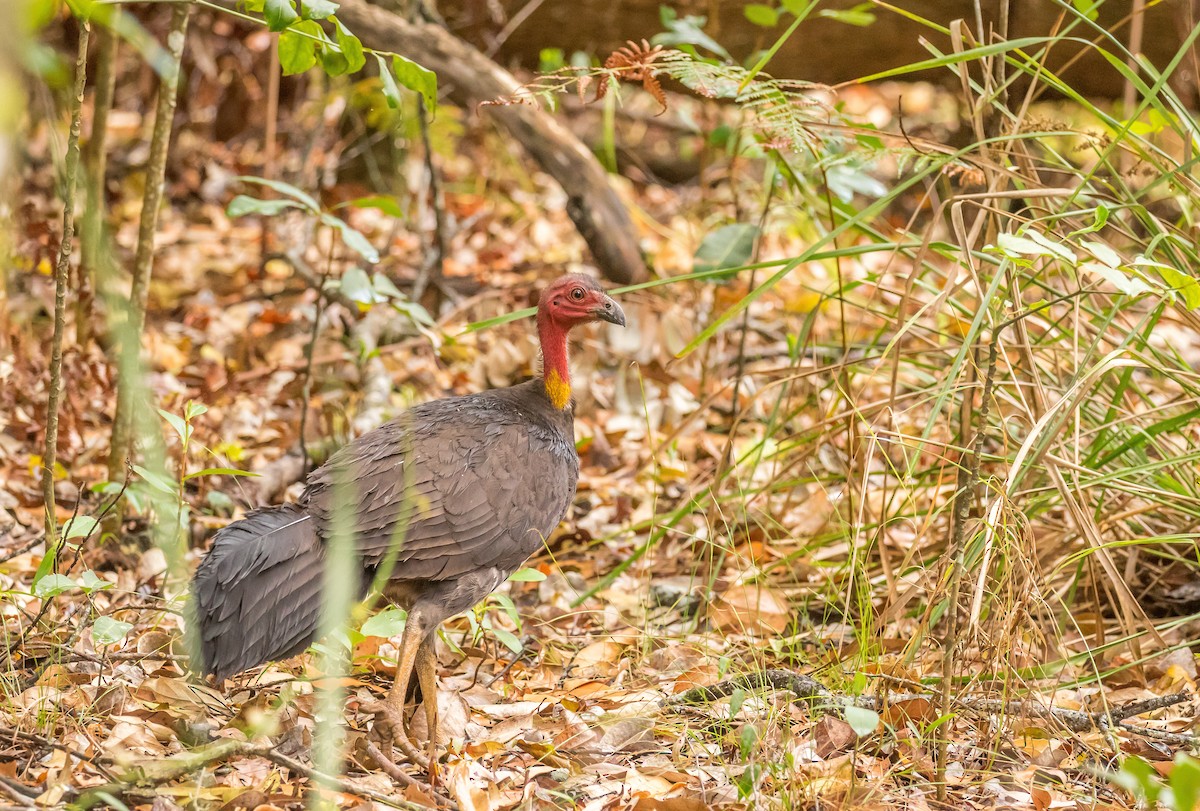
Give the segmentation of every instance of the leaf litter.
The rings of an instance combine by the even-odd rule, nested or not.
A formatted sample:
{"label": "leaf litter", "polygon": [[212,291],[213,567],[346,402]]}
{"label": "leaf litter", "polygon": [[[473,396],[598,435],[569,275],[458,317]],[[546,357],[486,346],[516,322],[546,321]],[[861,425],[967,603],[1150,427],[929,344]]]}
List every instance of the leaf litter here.
{"label": "leaf litter", "polygon": [[[931,808],[940,652],[927,643],[942,533],[919,519],[953,493],[953,481],[866,493],[868,509],[881,516],[890,497],[908,501],[912,515],[878,530],[891,570],[870,566],[867,584],[848,566],[860,538],[839,531],[854,517],[844,472],[855,459],[827,421],[831,394],[818,376],[836,374],[820,356],[786,364],[785,339],[816,311],[813,344],[834,344],[841,327],[819,294],[828,286],[828,268],[813,265],[752,306],[739,392],[747,414],[731,425],[739,331],[718,334],[702,352],[676,359],[705,322],[749,290],[741,278],[719,285],[680,285],[624,297],[630,330],[589,332],[575,356],[582,474],[575,510],[531,566],[545,578],[501,587],[514,610],[497,603],[446,624],[438,644],[444,785],[461,809],[566,808],[683,811],[717,806]],[[180,637],[180,589],[160,551],[139,548],[140,521],[127,524],[127,537],[80,544],[62,593],[37,595],[29,587],[42,558],[38,447],[45,393],[44,325],[32,316],[54,295],[38,257],[48,256],[56,219],[48,142],[32,140],[18,253],[28,264],[9,293],[0,344],[0,585],[9,644],[0,774],[54,805],[111,783],[113,773],[171,763],[211,741],[268,741],[282,755],[303,759],[313,742],[315,663],[304,655],[212,687],[187,680]],[[209,408],[192,423],[203,456],[182,460],[187,473],[215,467],[265,471],[297,447],[304,408],[307,443],[346,441],[366,400],[367,366],[342,339],[363,314],[333,301],[318,324],[311,400],[303,401],[305,351],[317,309],[317,292],[285,263],[260,263],[258,225],[224,214],[232,188],[185,173],[171,185],[172,203],[163,213],[145,344],[155,400],[171,415],[193,400]],[[473,295],[439,313],[434,340],[414,327],[379,343],[377,358],[389,384],[383,417],[421,399],[511,383],[534,369],[537,348],[526,322],[466,333],[465,325],[526,306],[537,282],[587,260],[565,214],[566,200],[547,178],[520,166],[497,167],[495,135],[472,132],[442,154],[449,210],[463,227],[453,237],[444,271]],[[1076,808],[1081,797],[1113,797],[1088,771],[1112,753],[1112,733],[1070,731],[1053,716],[974,710],[966,699],[953,723],[946,779],[964,807]],[[96,348],[69,346],[57,491],[60,522],[94,514],[103,500],[89,489],[103,480],[114,371]],[[131,807],[294,808],[317,788],[314,780],[265,756],[248,755],[215,762],[126,796]],[[369,704],[387,689],[396,652],[395,626],[355,642],[352,672],[344,678],[349,789],[325,795],[342,808],[360,808],[370,793],[422,803],[431,799],[403,792],[363,754]],[[1055,687],[1081,675],[1070,664],[1050,680],[1028,679],[1049,706],[1086,712],[1196,689],[1195,658],[1178,646],[1098,685]],[[687,189],[629,188],[632,200],[668,228],[643,234],[659,274],[689,273],[704,227],[702,213],[733,201],[693,199]],[[772,667],[810,673],[837,694],[872,696],[878,707],[865,717],[797,701],[784,690],[736,689],[716,701],[666,705],[668,699]],[[1083,636],[1050,642],[1018,615],[999,639],[980,626],[964,654],[981,689],[1001,641],[1013,662],[1029,668],[1084,650]],[[255,498],[250,479],[199,476],[187,487],[191,535],[197,542]],[[369,208],[343,212],[382,252],[385,278],[407,279],[420,264],[423,234]],[[115,250],[126,254],[134,242],[136,184],[116,190]],[[1147,724],[1168,733],[1191,732],[1194,702],[1154,710]],[[315,267],[332,252],[337,279],[362,260],[318,234],[306,251]],[[1119,732],[1120,750],[1167,763],[1178,745]],[[788,375],[788,425],[777,431],[773,400],[759,395]],[[773,230],[763,237],[767,257],[800,254],[800,238]],[[903,438],[918,434],[919,409],[881,416]],[[187,164],[230,160],[192,142],[174,160]],[[868,374],[855,384],[865,402],[887,390]],[[925,443],[915,470],[941,465],[936,444]],[[1105,666],[1129,665],[1134,653],[1116,647]],[[484,191],[471,181],[486,171],[496,176]],[[414,713],[413,733],[423,739],[424,714]],[[931,436],[948,443],[945,426],[933,426]],[[1080,612],[1080,626],[1105,620]],[[1167,645],[1189,638],[1182,625]]]}

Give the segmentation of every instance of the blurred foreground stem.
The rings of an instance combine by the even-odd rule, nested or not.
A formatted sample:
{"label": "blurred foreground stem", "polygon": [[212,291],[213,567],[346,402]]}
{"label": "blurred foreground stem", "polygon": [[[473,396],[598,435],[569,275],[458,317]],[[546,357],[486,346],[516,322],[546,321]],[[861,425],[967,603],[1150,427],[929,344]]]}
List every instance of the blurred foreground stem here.
{"label": "blurred foreground stem", "polygon": [[[162,198],[171,127],[176,105],[180,67],[186,36],[190,4],[174,5],[167,40],[167,51],[170,57],[160,84],[141,212],[128,315],[130,322],[125,334],[129,340],[140,342],[144,322],[153,263],[154,244],[159,208]],[[132,450],[132,433],[135,384],[126,373],[118,376],[118,394],[108,464],[109,481],[119,481],[124,476],[127,458]],[[117,505],[105,523],[105,531],[116,535],[123,515],[123,505]]]}
{"label": "blurred foreground stem", "polygon": [[74,89],[70,104],[70,125],[63,180],[63,227],[55,271],[55,295],[54,328],[52,341],[42,484],[45,509],[46,556],[52,556],[57,545],[56,503],[54,488],[60,402],[62,393],[62,361],[65,324],[65,302],[74,233],[75,198],[79,160],[79,140],[85,84],[90,22],[81,19],[78,45]]}
{"label": "blurred foreground stem", "polygon": [[84,150],[84,158],[87,177],[85,204],[81,224],[81,261],[78,273],[78,289],[75,320],[76,342],[83,349],[90,341],[98,262],[103,255],[101,246],[104,221],[107,131],[108,119],[114,95],[117,36],[102,24],[96,31],[96,60],[91,134]]}

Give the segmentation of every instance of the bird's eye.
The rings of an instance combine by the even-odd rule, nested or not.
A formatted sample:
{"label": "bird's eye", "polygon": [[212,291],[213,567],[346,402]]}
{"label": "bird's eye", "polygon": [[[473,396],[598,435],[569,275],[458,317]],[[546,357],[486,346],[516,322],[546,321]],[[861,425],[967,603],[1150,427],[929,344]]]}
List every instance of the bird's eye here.
{"label": "bird's eye", "polygon": [[571,296],[574,300],[579,301],[583,299],[585,294],[583,288],[575,287],[571,292]]}

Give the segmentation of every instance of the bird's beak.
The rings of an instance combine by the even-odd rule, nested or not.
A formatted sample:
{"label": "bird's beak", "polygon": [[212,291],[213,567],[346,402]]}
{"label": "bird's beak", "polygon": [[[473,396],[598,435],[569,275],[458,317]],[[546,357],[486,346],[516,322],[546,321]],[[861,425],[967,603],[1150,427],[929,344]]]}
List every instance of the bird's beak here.
{"label": "bird's beak", "polygon": [[606,295],[602,295],[602,300],[600,304],[592,310],[593,315],[598,319],[624,327],[626,326],[626,320],[624,312],[618,304],[610,297]]}

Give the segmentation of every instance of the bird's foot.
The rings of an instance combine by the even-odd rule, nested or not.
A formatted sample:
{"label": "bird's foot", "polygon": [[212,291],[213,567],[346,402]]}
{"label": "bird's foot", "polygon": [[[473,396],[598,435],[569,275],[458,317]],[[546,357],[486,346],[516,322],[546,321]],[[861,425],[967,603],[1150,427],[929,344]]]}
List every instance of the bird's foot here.
{"label": "bird's foot", "polygon": [[424,770],[432,783],[436,782],[437,761],[435,748],[431,741],[428,755],[421,753],[408,736],[405,727],[402,708],[398,708],[388,700],[362,707],[365,711],[373,713],[374,718],[369,736],[370,740],[378,742],[380,750],[387,759],[394,762],[393,747],[398,748],[408,761]]}

